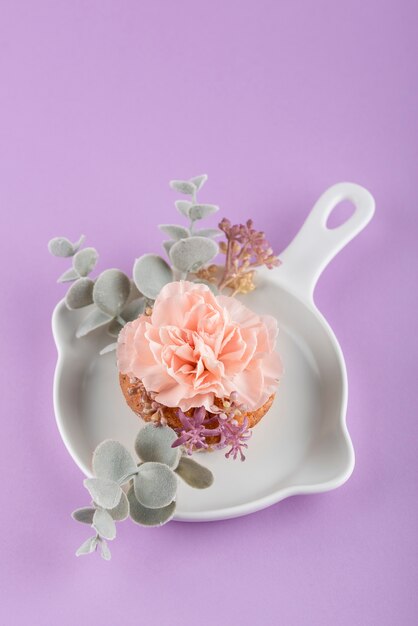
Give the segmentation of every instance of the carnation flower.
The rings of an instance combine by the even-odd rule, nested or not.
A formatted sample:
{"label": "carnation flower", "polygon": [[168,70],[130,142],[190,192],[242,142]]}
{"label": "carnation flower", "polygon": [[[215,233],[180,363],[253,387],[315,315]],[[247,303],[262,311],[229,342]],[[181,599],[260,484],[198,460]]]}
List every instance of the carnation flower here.
{"label": "carnation flower", "polygon": [[221,295],[215,296],[207,285],[185,281],[170,282],[162,289],[155,302],[150,316],[144,315],[126,325],[120,332],[117,349],[118,366],[121,373],[138,378],[148,392],[154,392],[155,401],[169,407],[178,407],[183,411],[202,406],[210,410],[216,398],[228,398],[235,390],[238,401],[244,403],[250,411],[261,407],[276,390],[282,369],[280,358],[274,349],[278,330],[276,319],[268,315],[256,315],[235,298]]}

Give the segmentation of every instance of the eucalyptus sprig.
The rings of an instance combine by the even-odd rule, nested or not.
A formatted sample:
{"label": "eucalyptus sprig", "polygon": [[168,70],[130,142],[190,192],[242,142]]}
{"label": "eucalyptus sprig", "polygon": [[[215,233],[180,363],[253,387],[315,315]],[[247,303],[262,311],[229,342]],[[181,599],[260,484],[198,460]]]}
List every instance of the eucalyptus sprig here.
{"label": "eucalyptus sprig", "polygon": [[64,237],[56,237],[50,240],[48,244],[48,248],[51,253],[55,256],[62,257],[70,257],[74,255],[81,246],[85,239],[85,235],[81,235],[77,242],[73,243],[68,239]]}
{"label": "eucalyptus sprig", "polygon": [[141,462],[137,463],[126,448],[117,441],[109,440],[102,442],[94,451],[92,465],[94,477],[85,479],[84,484],[92,499],[91,506],[78,509],[71,516],[77,521],[91,526],[95,533],[82,544],[76,552],[77,556],[95,552],[99,546],[102,558],[109,560],[111,556],[107,541],[112,541],[116,536],[116,522],[125,520],[129,515],[135,523],[144,526],[160,526],[171,520],[174,515],[176,506],[177,478],[179,476],[192,487],[199,489],[208,488],[213,482],[213,474],[206,468],[182,455],[180,448],[171,447],[178,437],[171,427],[148,424],[138,433],[135,442],[135,451]]}
{"label": "eucalyptus sprig", "polygon": [[[136,260],[133,272],[135,282],[139,290],[150,299],[154,299],[164,285],[176,279],[184,279],[189,278],[189,274],[193,274],[212,260],[219,253],[219,245],[213,240],[222,234],[219,229],[211,228],[196,229],[196,223],[219,210],[218,206],[211,204],[202,204],[197,202],[197,194],[207,180],[208,176],[204,174],[187,180],[172,180],[169,187],[185,195],[190,196],[190,200],[176,200],[175,206],[180,214],[188,218],[188,225],[170,224],[162,224],[158,227],[171,238],[162,243],[172,265],[171,267],[161,256],[153,254],[145,254]],[[195,276],[191,276],[193,281],[203,282]]]}
{"label": "eucalyptus sprig", "polygon": [[[54,256],[67,257],[72,257],[72,267],[61,275],[57,282],[73,282],[67,292],[65,299],[66,307],[72,310],[94,305],[78,327],[76,333],[77,338],[82,337],[96,329],[107,325],[110,336],[117,336],[123,326],[129,321],[135,319],[145,308],[146,300],[126,274],[117,269],[103,270],[96,279],[90,279],[89,274],[95,269],[99,256],[96,249],[91,247],[79,249],[85,238],[81,236],[77,243],[73,244],[66,237],[56,237],[49,242],[48,249]],[[103,349],[102,354],[114,348],[116,344],[111,344]]]}
{"label": "eucalyptus sprig", "polygon": [[[196,230],[195,226],[197,222],[218,210],[217,205],[197,203],[197,194],[207,179],[207,175],[199,175],[187,181],[176,180],[169,182],[172,188],[191,197],[191,201],[177,200],[175,205],[180,214],[187,217],[189,222],[187,227],[175,224],[162,224],[159,228],[171,238],[163,243],[172,265],[160,256],[155,254],[145,254],[135,260],[133,271],[133,282],[126,274],[116,269],[105,270],[95,279],[88,277],[97,264],[99,254],[91,247],[80,249],[85,239],[84,235],[75,243],[64,237],[56,237],[49,242],[48,247],[52,255],[60,257],[72,257],[72,266],[59,277],[58,282],[72,282],[65,299],[66,306],[72,310],[94,305],[76,331],[76,336],[80,338],[97,329],[106,326],[109,333],[115,338],[126,323],[135,319],[143,312],[148,304],[152,304],[163,287],[174,280],[188,277],[197,282],[207,282],[193,274],[214,258],[219,252],[218,244],[213,239],[222,234],[219,229],[207,228]],[[115,341],[104,348],[101,354],[111,351],[116,347]]]}

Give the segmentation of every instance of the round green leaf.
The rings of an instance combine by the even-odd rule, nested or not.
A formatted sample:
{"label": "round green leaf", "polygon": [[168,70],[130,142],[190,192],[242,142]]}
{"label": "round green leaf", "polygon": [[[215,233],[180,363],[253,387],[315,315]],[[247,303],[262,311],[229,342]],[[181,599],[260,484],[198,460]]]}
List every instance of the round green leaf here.
{"label": "round green leaf", "polygon": [[56,237],[50,240],[48,244],[48,248],[51,254],[55,256],[62,257],[68,257],[74,255],[81,245],[85,238],[83,234],[78,241],[74,244],[70,242],[67,238],[63,237]]}
{"label": "round green leaf", "polygon": [[[132,321],[138,318],[140,314],[142,314],[145,308],[145,297],[141,296],[136,298],[127,304],[121,313],[121,317],[127,322]],[[137,289],[135,286],[135,290]]]}
{"label": "round green leaf", "polygon": [[122,484],[128,480],[130,476],[136,472],[137,468],[136,464],[128,450],[121,444],[117,441],[111,440],[107,440],[98,445],[93,454],[93,459],[92,463],[93,471],[96,477],[113,481],[118,482]]}
{"label": "round green leaf", "polygon": [[162,508],[152,509],[145,507],[139,503],[135,495],[134,489],[132,486],[128,493],[128,498],[130,510],[130,517],[134,522],[143,526],[160,526],[171,520],[174,515],[176,504],[174,501]]}
{"label": "round green leaf", "polygon": [[73,268],[78,272],[80,276],[86,276],[93,270],[96,265],[98,258],[98,253],[93,247],[89,247],[79,251],[74,255],[73,260]]}
{"label": "round green leaf", "polygon": [[134,485],[135,495],[138,501],[145,507],[154,509],[167,506],[175,497],[177,489],[177,478],[173,471],[166,465],[158,462],[147,462],[138,467],[138,472],[134,479]]}
{"label": "round green leaf", "polygon": [[152,254],[145,254],[136,260],[133,269],[133,277],[136,285],[140,292],[150,299],[155,300],[161,290],[165,285],[173,280],[172,270],[166,261],[158,255]]}
{"label": "round green leaf", "polygon": [[92,507],[83,507],[85,508],[80,508],[76,510],[72,513],[72,518],[77,521],[83,523],[91,525],[93,521],[93,517],[96,509]]}
{"label": "round green leaf", "polygon": [[217,243],[210,239],[198,236],[194,236],[189,238],[178,241],[170,248],[170,258],[176,268],[183,272],[194,271],[214,258],[218,252],[218,247]]}
{"label": "round green leaf", "polygon": [[94,281],[89,278],[84,277],[78,279],[72,284],[67,292],[65,300],[66,306],[70,309],[78,309],[93,303],[93,293]]}
{"label": "round green leaf", "polygon": [[98,308],[105,313],[114,317],[120,314],[126,304],[130,294],[131,287],[129,278],[122,272],[116,269],[108,269],[101,273],[96,280],[93,291],[93,299]]}
{"label": "round green leaf", "polygon": [[129,505],[128,500],[126,495],[123,491],[119,504],[115,508],[108,510],[109,513],[115,521],[123,521],[128,517],[129,513]]}
{"label": "round green leaf", "polygon": [[179,447],[173,448],[171,446],[177,438],[175,431],[171,428],[167,426],[159,426],[149,423],[141,429],[137,436],[135,443],[135,450],[140,459],[145,462],[153,461],[165,464],[173,469],[177,467],[181,455],[181,451]]}
{"label": "round green leaf", "polygon": [[204,489],[210,487],[213,483],[214,478],[212,472],[189,457],[183,456],[180,461],[175,471],[186,483],[192,487],[199,489]]}
{"label": "round green leaf", "polygon": [[118,505],[122,496],[122,490],[118,484],[112,480],[100,478],[89,478],[84,480],[84,485],[89,492],[94,502],[101,507],[108,509],[113,509]]}

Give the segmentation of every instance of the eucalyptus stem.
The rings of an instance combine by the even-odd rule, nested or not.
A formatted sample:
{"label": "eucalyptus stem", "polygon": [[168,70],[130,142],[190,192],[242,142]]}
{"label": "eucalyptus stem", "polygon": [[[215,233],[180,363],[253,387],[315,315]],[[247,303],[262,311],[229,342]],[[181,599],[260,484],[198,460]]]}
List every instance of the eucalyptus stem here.
{"label": "eucalyptus stem", "polygon": [[[137,475],[138,471],[134,471],[136,472],[131,472],[121,477],[121,479],[119,479],[118,484],[122,486],[122,485],[126,483],[132,478]],[[138,469],[139,467],[141,464],[142,463],[138,463],[137,465]]]}
{"label": "eucalyptus stem", "polygon": [[[189,226],[190,234],[193,235],[194,233],[194,227],[195,219],[194,221],[191,217]],[[197,202],[197,190],[196,187],[192,194],[192,202],[194,206]]]}

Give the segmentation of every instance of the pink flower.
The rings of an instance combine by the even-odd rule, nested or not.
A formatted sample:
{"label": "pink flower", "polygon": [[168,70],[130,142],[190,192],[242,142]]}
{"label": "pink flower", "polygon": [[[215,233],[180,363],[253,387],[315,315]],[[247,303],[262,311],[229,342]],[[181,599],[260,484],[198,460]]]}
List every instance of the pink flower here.
{"label": "pink flower", "polygon": [[184,281],[169,283],[163,288],[155,301],[151,316],[143,315],[123,328],[119,335],[117,351],[118,366],[121,373],[141,379],[147,391],[156,392],[155,400],[165,406],[178,407],[183,411],[202,406],[209,410],[213,405],[215,397],[226,398],[236,391],[238,400],[246,405],[250,411],[261,407],[277,388],[282,369],[280,358],[274,350],[278,330],[276,321],[272,316],[255,314],[234,298],[221,295],[215,296],[206,285]]}

